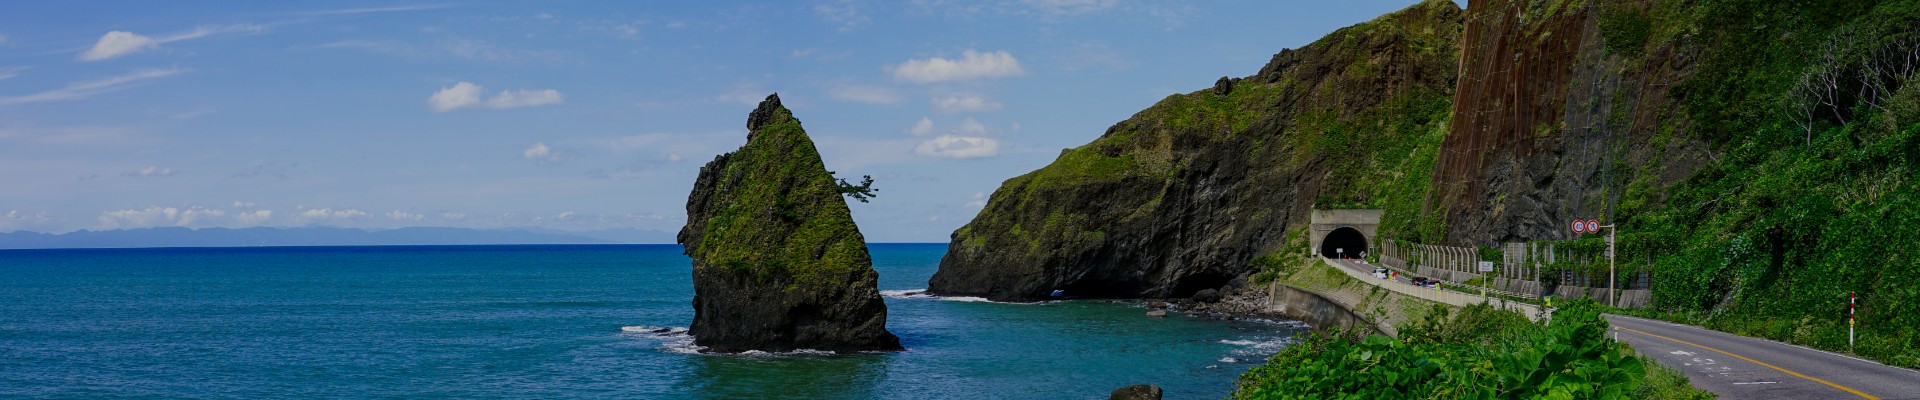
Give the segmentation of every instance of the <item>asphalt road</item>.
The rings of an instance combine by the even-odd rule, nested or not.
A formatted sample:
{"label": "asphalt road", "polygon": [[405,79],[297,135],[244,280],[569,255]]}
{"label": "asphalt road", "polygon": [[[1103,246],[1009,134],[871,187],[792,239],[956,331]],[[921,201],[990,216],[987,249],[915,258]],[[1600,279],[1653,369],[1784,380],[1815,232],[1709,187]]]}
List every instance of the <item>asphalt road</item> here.
{"label": "asphalt road", "polygon": [[1920,371],[1888,366],[1868,360],[1762,339],[1746,337],[1690,326],[1626,316],[1607,315],[1618,337],[1649,357],[1679,370],[1689,377],[1693,386],[1719,394],[1724,399],[1920,399]]}

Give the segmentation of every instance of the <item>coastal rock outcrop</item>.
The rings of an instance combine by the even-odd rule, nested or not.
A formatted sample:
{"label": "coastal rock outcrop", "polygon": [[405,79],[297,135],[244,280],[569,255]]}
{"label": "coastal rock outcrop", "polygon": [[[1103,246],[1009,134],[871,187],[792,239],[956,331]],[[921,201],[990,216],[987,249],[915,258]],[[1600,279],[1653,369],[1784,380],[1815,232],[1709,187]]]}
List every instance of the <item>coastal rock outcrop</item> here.
{"label": "coastal rock outcrop", "polygon": [[1213,87],[1170,97],[1114,125],[1092,143],[1063,151],[1051,165],[1005,181],[971,222],[953,233],[949,250],[929,284],[929,293],[985,297],[998,300],[1036,300],[1060,290],[1063,295],[1087,298],[1187,298],[1252,272],[1254,257],[1282,250],[1288,230],[1303,231],[1312,208],[1388,208],[1382,232],[1418,232],[1434,155],[1445,135],[1455,79],[1463,12],[1453,1],[1434,0],[1337,31],[1305,47],[1280,51],[1255,76],[1215,80]]}
{"label": "coastal rock outcrop", "polygon": [[695,318],[689,330],[696,344],[714,352],[817,350],[840,352],[902,350],[898,338],[885,329],[887,310],[876,285],[877,273],[872,267],[868,249],[830,172],[826,171],[814,144],[776,94],[768,97],[748,116],[749,141],[735,152],[720,155],[702,168],[687,202],[688,224],[678,233],[678,241],[693,260]]}

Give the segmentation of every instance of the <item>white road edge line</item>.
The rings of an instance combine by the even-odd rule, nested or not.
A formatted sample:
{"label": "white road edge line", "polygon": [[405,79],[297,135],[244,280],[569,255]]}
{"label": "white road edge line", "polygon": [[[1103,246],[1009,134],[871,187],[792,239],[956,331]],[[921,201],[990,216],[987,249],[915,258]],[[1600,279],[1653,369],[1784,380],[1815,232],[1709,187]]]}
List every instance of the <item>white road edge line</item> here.
{"label": "white road edge line", "polygon": [[1891,368],[1920,375],[1920,371],[1887,365],[1879,362],[1815,348],[1763,338],[1752,337],[1713,330],[1695,326],[1675,323],[1667,321],[1649,319],[1631,316],[1612,314],[1608,314],[1617,317],[1628,318],[1646,322],[1656,323],[1727,335],[1735,337],[1769,342],[1826,354],[1838,357],[1867,363],[1879,366]]}

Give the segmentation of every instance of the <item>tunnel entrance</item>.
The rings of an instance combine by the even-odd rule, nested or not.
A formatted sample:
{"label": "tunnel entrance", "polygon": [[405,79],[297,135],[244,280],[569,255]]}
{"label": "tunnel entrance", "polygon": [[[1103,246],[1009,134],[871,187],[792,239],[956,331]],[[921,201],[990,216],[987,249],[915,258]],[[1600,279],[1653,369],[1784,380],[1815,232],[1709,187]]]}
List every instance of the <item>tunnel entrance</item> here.
{"label": "tunnel entrance", "polygon": [[1328,258],[1340,258],[1343,254],[1348,257],[1355,258],[1360,258],[1362,253],[1368,250],[1368,240],[1360,231],[1350,227],[1340,227],[1331,231],[1322,239],[1319,251],[1322,256]]}

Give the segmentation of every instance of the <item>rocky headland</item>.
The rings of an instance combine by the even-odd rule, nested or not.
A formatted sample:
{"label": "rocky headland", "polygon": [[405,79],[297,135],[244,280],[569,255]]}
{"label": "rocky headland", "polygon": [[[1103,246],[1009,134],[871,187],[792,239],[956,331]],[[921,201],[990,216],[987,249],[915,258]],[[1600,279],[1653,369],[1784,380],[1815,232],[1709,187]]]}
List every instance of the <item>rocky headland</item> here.
{"label": "rocky headland", "polygon": [[1429,1],[1338,31],[1302,48],[1283,50],[1251,77],[1217,79],[1211,88],[1171,96],[1113,126],[1091,144],[1064,150],[1050,166],[1005,181],[974,220],[954,233],[949,250],[929,284],[930,293],[1017,301],[1049,298],[1054,294],[1087,298],[1187,298],[1249,274],[1257,256],[1280,250],[1286,231],[1303,229],[1313,208],[1387,208],[1391,220],[1383,221],[1382,232],[1437,231],[1438,225],[1419,226],[1433,160],[1446,131],[1457,70],[1463,12],[1454,2]]}
{"label": "rocky headland", "polygon": [[677,236],[693,263],[695,317],[689,330],[697,345],[713,352],[819,350],[843,352],[902,350],[898,338],[885,329],[887,309],[876,286],[877,272],[873,269],[865,240],[852,220],[841,191],[799,122],[772,94],[749,115],[747,143],[734,152],[720,155],[702,168],[687,202],[688,223]]}

